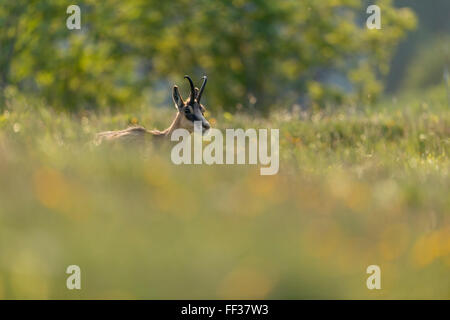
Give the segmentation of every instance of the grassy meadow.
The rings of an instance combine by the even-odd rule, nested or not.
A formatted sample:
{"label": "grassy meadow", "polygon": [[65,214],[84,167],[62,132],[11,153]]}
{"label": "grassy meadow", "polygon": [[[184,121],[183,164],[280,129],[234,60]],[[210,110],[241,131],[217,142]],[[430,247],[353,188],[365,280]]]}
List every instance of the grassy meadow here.
{"label": "grassy meadow", "polygon": [[[132,108],[119,113],[102,111],[69,113],[41,107],[40,103],[14,96],[8,97],[5,110],[0,115],[0,299],[111,298],[165,299],[248,298],[288,299],[311,298],[405,298],[450,299],[450,160],[450,115],[444,91],[437,91],[418,97],[405,97],[386,100],[371,108],[343,108],[338,111],[278,111],[265,118],[230,113],[208,114],[211,124],[217,128],[280,128],[280,172],[273,176],[261,176],[256,165],[173,165],[165,148],[154,148],[145,153],[132,147],[124,149],[98,148],[90,143],[97,131],[126,128],[129,123],[139,123],[148,128],[165,128],[174,116],[173,106],[158,109],[147,106]],[[80,265],[82,274],[82,290],[67,291],[65,269],[72,264]],[[366,289],[366,267],[372,264],[381,266],[381,290]]]}

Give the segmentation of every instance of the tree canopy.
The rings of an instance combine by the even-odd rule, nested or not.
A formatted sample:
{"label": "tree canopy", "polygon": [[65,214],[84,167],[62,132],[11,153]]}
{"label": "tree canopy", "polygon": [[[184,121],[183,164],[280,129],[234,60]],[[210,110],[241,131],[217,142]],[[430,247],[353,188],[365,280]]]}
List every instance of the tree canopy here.
{"label": "tree canopy", "polygon": [[289,103],[322,105],[348,99],[355,99],[364,103],[373,101],[382,90],[382,77],[386,75],[393,50],[401,37],[416,25],[415,15],[407,8],[394,8],[390,0],[377,1],[382,13],[382,30],[369,30],[365,25],[367,3],[356,0],[282,0],[235,0],[231,1],[185,0],[162,1],[152,0],[112,0],[108,1],[82,0],[77,3],[81,9],[81,30],[67,30],[66,23],[68,2],[61,0],[48,1],[28,0],[0,0],[0,89],[11,88],[41,96],[51,105],[71,110],[86,108],[113,107],[142,100],[147,92],[152,92],[159,86],[181,81],[185,73],[199,79],[206,73],[210,78],[205,99],[211,108],[230,110],[242,107],[264,111],[276,106],[285,106]]}

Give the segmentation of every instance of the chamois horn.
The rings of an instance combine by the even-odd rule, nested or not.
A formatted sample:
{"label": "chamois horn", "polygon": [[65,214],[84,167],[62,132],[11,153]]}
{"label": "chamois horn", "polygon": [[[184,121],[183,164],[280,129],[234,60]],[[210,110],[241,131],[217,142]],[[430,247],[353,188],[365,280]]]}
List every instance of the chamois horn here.
{"label": "chamois horn", "polygon": [[199,92],[197,96],[197,102],[200,103],[200,100],[205,87],[207,82],[207,76],[203,76],[203,82]]}
{"label": "chamois horn", "polygon": [[194,103],[195,95],[195,90],[193,82],[191,78],[187,75],[185,75],[184,78],[185,78],[189,81],[191,90],[190,97],[190,104],[193,104]]}

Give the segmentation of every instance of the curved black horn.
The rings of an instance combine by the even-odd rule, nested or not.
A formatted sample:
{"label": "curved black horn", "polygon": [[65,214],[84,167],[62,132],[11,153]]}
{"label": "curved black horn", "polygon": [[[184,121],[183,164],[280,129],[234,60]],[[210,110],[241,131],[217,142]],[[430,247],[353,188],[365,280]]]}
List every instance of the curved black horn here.
{"label": "curved black horn", "polygon": [[207,76],[203,76],[203,82],[199,92],[197,96],[197,102],[200,103],[200,100],[205,87],[207,82]]}
{"label": "curved black horn", "polygon": [[191,90],[190,97],[190,102],[191,104],[194,103],[195,95],[195,90],[193,82],[191,78],[187,75],[185,75],[184,78],[185,78],[189,81]]}

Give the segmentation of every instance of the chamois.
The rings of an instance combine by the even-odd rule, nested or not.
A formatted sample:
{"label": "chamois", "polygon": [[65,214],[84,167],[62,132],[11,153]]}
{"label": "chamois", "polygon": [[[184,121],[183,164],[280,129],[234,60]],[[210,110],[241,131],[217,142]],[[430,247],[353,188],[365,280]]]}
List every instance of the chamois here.
{"label": "chamois", "polygon": [[190,98],[185,103],[179,91],[178,86],[174,85],[172,93],[172,97],[177,110],[177,114],[169,127],[163,131],[155,130],[148,130],[141,126],[133,126],[123,130],[115,131],[107,131],[98,133],[96,137],[96,144],[100,144],[104,141],[119,141],[123,142],[144,141],[149,137],[151,138],[156,137],[170,137],[173,131],[179,128],[185,129],[192,133],[194,130],[194,121],[198,121],[202,123],[202,129],[203,133],[210,129],[210,125],[204,116],[206,110],[200,102],[207,80],[206,76],[203,77],[203,82],[200,90],[194,86],[192,79],[187,74],[184,78],[188,80],[190,85]]}

